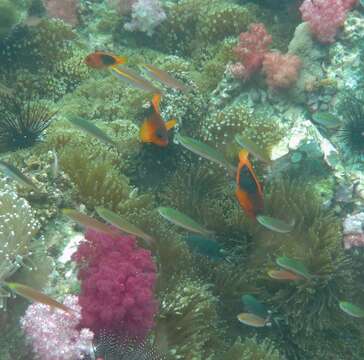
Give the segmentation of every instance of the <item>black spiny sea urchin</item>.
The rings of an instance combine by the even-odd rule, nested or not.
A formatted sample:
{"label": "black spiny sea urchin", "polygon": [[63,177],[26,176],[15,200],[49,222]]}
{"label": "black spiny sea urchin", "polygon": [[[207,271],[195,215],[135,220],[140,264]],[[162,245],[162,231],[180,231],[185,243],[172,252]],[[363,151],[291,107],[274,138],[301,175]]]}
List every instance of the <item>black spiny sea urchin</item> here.
{"label": "black spiny sea urchin", "polygon": [[353,96],[346,99],[343,104],[343,115],[344,121],[342,126],[339,132],[339,137],[342,141],[346,148],[355,156],[359,156],[364,155],[364,102],[360,100]]}
{"label": "black spiny sea urchin", "polygon": [[29,97],[25,99],[17,97],[12,94],[6,94],[1,96],[0,101],[0,152],[7,151],[12,151],[21,148],[29,147],[38,141],[42,133],[49,125],[56,112],[52,111],[47,103],[35,98]]}

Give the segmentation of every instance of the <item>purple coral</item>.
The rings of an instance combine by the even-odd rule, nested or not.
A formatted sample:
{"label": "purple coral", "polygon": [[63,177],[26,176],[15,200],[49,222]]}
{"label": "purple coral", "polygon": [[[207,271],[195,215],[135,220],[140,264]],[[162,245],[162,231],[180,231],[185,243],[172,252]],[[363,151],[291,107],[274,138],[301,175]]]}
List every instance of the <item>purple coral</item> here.
{"label": "purple coral", "polygon": [[153,34],[154,30],[162,21],[166,19],[166,15],[159,1],[160,0],[136,0],[132,6],[132,11],[131,15],[132,17],[131,22],[125,24],[124,28],[129,31],[139,31],[147,33],[150,37]]}
{"label": "purple coral", "polygon": [[76,26],[78,23],[78,17],[77,13],[78,5],[79,0],[43,0],[43,3],[49,17],[61,19],[72,26]]}
{"label": "purple coral", "polygon": [[89,328],[96,333],[102,329],[127,336],[143,338],[154,325],[154,317],[158,307],[154,295],[154,290],[156,279],[156,267],[152,259],[150,251],[138,247],[134,237],[121,235],[107,235],[88,229],[85,236],[86,241],[80,244],[73,258],[80,266],[78,276],[81,281],[81,292],[79,296],[79,302],[82,307],[82,318],[81,325]]}
{"label": "purple coral", "polygon": [[93,334],[89,329],[78,329],[79,322],[81,317],[81,309],[78,303],[77,296],[66,296],[64,304],[75,311],[72,315],[57,309],[53,309],[46,305],[36,303],[29,306],[24,316],[21,320],[21,326],[26,336],[27,341],[31,343],[34,351],[38,359],[43,360],[77,360],[82,359],[84,355],[88,354],[92,346]]}

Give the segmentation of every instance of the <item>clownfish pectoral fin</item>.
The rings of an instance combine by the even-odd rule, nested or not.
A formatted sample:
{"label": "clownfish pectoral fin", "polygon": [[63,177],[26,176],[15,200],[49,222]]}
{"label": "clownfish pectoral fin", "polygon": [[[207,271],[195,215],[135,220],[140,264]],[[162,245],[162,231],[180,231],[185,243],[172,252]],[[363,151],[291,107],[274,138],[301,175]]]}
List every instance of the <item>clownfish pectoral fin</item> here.
{"label": "clownfish pectoral fin", "polygon": [[155,111],[155,112],[159,114],[160,113],[159,108],[160,101],[161,99],[161,95],[159,94],[155,94],[153,97],[152,101],[152,105]]}
{"label": "clownfish pectoral fin", "polygon": [[249,153],[246,149],[242,149],[239,153],[239,159],[240,161],[244,161],[248,160]]}
{"label": "clownfish pectoral fin", "polygon": [[173,128],[177,123],[178,122],[174,119],[170,119],[172,120],[167,121],[165,124],[167,131]]}

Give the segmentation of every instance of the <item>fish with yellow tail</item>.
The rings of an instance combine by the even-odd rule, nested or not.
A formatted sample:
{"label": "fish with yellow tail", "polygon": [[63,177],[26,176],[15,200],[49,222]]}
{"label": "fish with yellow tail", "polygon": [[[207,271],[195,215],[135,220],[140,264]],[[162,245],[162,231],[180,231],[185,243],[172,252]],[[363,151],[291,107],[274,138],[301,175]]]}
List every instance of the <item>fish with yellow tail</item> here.
{"label": "fish with yellow tail", "polygon": [[236,196],[238,200],[240,205],[249,218],[255,219],[257,215],[263,212],[264,208],[263,191],[260,183],[248,158],[249,154],[247,150],[241,150],[239,154],[239,164],[237,169],[236,182],[237,183]]}
{"label": "fish with yellow tail", "polygon": [[169,142],[168,131],[176,125],[177,121],[174,119],[165,122],[162,118],[160,114],[159,105],[161,97],[159,93],[158,95],[154,95],[152,102],[152,114],[144,120],[140,130],[140,136],[141,142],[146,143],[152,143],[158,146],[163,147],[167,146]]}

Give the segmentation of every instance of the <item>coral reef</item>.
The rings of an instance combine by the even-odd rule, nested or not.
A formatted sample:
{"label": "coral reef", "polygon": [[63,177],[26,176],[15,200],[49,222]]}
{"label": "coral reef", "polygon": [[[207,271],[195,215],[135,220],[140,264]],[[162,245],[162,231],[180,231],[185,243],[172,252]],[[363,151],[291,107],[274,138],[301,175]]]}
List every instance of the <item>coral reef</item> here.
{"label": "coral reef", "polygon": [[270,52],[270,53],[265,54],[263,62],[263,71],[266,75],[266,80],[269,87],[273,89],[277,89],[288,88],[293,85],[296,81],[298,77],[299,70],[301,66],[301,62],[298,56],[290,54],[283,54]]}
{"label": "coral reef", "polygon": [[61,1],[57,0],[43,0],[43,3],[49,17],[60,19],[74,26],[78,25],[77,8],[79,0],[65,0]]}
{"label": "coral reef", "polygon": [[31,343],[33,350],[39,360],[77,360],[90,352],[92,346],[93,334],[90,330],[84,328],[80,329],[77,328],[81,317],[81,307],[79,306],[77,296],[71,295],[66,297],[63,304],[75,311],[71,314],[58,310],[51,309],[49,306],[42,304],[33,304],[28,307],[24,316],[21,320],[21,326],[26,336],[28,342]]}
{"label": "coral reef", "polygon": [[239,43],[233,50],[239,61],[239,62],[231,66],[230,69],[231,73],[237,78],[245,81],[249,79],[251,75],[259,70],[262,66],[265,54],[268,50],[268,46],[272,43],[272,37],[267,32],[263,24],[259,23],[249,25],[249,32],[241,33],[239,37]]}
{"label": "coral reef", "polygon": [[[5,281],[23,266],[27,259],[32,253],[32,247],[31,243],[32,239],[36,234],[39,229],[39,223],[34,217],[33,212],[28,202],[24,199],[18,196],[13,186],[0,180],[0,225],[1,247],[0,255],[1,257],[0,276],[0,282]],[[4,307],[7,295],[1,288],[0,299],[0,307]]]}
{"label": "coral reef", "polygon": [[156,278],[156,268],[149,251],[137,247],[135,239],[129,236],[116,235],[112,236],[99,233],[90,229],[85,234],[86,241],[80,244],[73,258],[80,267],[78,276],[81,281],[81,292],[79,296],[79,302],[82,308],[81,312],[82,316],[81,325],[89,328],[96,333],[103,328],[122,335],[143,338],[154,325],[154,316],[157,310],[157,304],[154,298],[154,289]]}
{"label": "coral reef", "polygon": [[125,24],[124,28],[129,31],[138,31],[145,32],[150,37],[153,33],[155,28],[166,19],[166,15],[159,1],[160,0],[136,0],[131,7],[131,22]]}
{"label": "coral reef", "polygon": [[273,344],[267,339],[259,343],[256,338],[247,338],[243,341],[239,338],[234,344],[221,358],[221,360],[225,359],[236,360],[284,360],[285,358],[279,354],[278,350],[276,350]]}
{"label": "coral reef", "polygon": [[0,97],[1,101],[0,110],[2,112],[3,116],[0,122],[0,151],[10,151],[31,146],[39,140],[42,134],[50,124],[56,112],[51,110],[47,103],[31,97],[24,99],[14,96],[14,94],[9,94]]}
{"label": "coral reef", "polygon": [[330,43],[334,42],[337,31],[344,23],[348,9],[354,5],[354,1],[350,0],[349,1],[337,0],[318,0],[314,1],[310,0],[305,0],[300,8],[303,20],[308,22],[312,32],[321,43]]}

